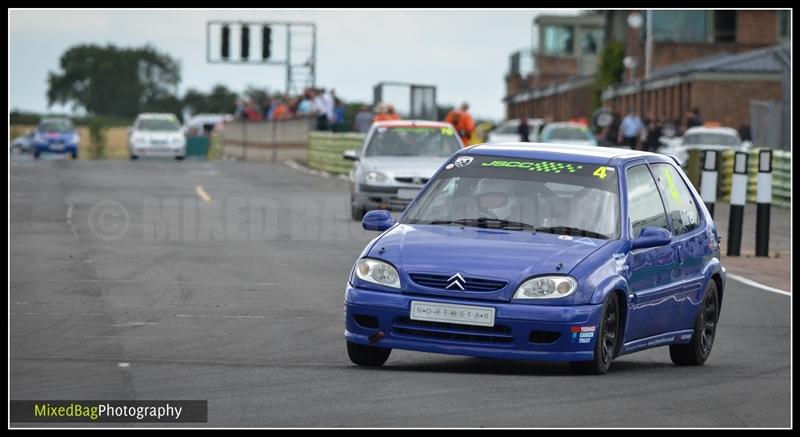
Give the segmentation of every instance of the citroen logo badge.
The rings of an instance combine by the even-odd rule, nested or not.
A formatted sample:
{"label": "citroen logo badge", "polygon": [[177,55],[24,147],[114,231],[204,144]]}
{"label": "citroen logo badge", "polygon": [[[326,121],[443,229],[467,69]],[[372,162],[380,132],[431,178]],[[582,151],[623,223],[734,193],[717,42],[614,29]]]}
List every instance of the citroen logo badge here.
{"label": "citroen logo badge", "polygon": [[462,290],[460,291],[464,291],[465,280],[464,279],[460,274],[461,273],[456,273],[448,279],[449,284],[446,288],[446,289],[450,289],[452,287],[456,286]]}

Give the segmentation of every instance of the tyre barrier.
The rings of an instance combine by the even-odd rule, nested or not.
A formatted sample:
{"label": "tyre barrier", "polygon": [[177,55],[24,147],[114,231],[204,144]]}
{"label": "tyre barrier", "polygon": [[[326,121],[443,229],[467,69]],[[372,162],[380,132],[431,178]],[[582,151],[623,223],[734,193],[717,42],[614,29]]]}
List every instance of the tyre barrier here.
{"label": "tyre barrier", "polygon": [[337,174],[347,174],[352,169],[353,161],[346,160],[342,157],[345,150],[356,150],[360,148],[365,138],[365,134],[359,133],[336,133],[320,131],[312,131],[309,135],[308,151],[307,156],[307,165],[311,168]]}
{"label": "tyre barrier", "polygon": [[[773,150],[772,165],[772,206],[783,208],[789,208],[791,203],[791,191],[790,187],[791,169],[791,151]],[[719,176],[718,199],[730,204],[731,187],[733,176],[733,169],[735,152],[730,150],[721,152],[719,163]],[[768,148],[755,148],[748,151],[747,185],[746,196],[747,203],[757,203],[757,188],[759,152]],[[701,159],[696,159],[689,162],[700,164]],[[698,186],[696,180],[691,180]],[[690,171],[686,169],[688,176]]]}

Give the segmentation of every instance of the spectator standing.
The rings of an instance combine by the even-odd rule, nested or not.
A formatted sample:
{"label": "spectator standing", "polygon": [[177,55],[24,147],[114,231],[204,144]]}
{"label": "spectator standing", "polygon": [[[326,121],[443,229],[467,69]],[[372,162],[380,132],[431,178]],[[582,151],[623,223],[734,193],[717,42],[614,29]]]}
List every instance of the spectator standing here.
{"label": "spectator standing", "polygon": [[738,130],[738,132],[742,141],[752,141],[752,136],[751,127],[747,124],[743,124]]}
{"label": "spectator standing", "polygon": [[362,105],[358,113],[356,114],[353,127],[353,130],[357,132],[363,133],[367,133],[373,121],[373,115],[368,109],[367,105]]}
{"label": "spectator standing", "polygon": [[335,110],[335,90],[331,89],[323,94],[324,110],[325,114],[327,118],[327,125],[330,130],[333,131],[336,119]]}
{"label": "spectator standing", "polygon": [[630,107],[627,114],[623,119],[620,125],[618,136],[618,144],[630,146],[633,149],[638,149],[638,139],[645,127],[641,119],[637,114],[634,108]]}
{"label": "spectator standing", "polygon": [[520,137],[520,142],[529,142],[530,129],[527,117],[523,116],[519,118],[520,122],[517,131]]}
{"label": "spectator standing", "polygon": [[314,102],[317,112],[316,111],[317,119],[317,130],[328,130],[328,118],[326,108],[325,98],[323,97],[324,89],[318,89],[315,93]]}
{"label": "spectator standing", "polygon": [[335,107],[335,111],[334,132],[344,132],[345,118],[346,112],[344,103],[338,98],[334,97]]}
{"label": "spectator standing", "polygon": [[299,103],[296,112],[298,116],[307,116],[313,113],[315,108],[314,99],[315,96],[313,90],[307,89],[304,93],[303,99]]}
{"label": "spectator standing", "polygon": [[645,141],[645,150],[652,152],[656,152],[660,145],[660,139],[662,135],[662,124],[660,120],[655,121],[653,120],[648,120],[647,126],[647,133]]}
{"label": "spectator standing", "polygon": [[469,109],[469,104],[465,101],[457,110],[455,109],[449,112],[446,116],[444,121],[453,125],[461,138],[464,144],[468,144],[475,126],[474,121],[468,111]]}
{"label": "spectator standing", "polygon": [[694,127],[701,126],[703,125],[703,121],[698,108],[694,107],[687,114],[687,129]]}

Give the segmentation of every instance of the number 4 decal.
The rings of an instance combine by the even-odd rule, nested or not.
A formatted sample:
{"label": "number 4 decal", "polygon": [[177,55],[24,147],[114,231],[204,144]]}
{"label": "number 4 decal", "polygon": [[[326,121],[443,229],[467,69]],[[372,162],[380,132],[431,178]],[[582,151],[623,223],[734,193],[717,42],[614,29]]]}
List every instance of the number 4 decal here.
{"label": "number 4 decal", "polygon": [[607,167],[603,166],[599,166],[593,173],[593,175],[598,177],[600,180],[605,179],[607,175],[606,172]]}

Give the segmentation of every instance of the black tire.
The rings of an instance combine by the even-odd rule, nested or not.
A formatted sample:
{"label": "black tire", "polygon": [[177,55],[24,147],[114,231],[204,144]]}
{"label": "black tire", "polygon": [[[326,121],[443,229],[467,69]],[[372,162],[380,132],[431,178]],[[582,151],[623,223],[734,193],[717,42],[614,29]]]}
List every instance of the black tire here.
{"label": "black tire", "polygon": [[369,346],[347,342],[347,351],[350,361],[359,366],[380,367],[387,361],[392,349]]}
{"label": "black tire", "polygon": [[184,160],[185,156],[175,156],[175,160],[180,161]]}
{"label": "black tire", "polygon": [[351,218],[356,221],[361,221],[366,213],[366,212],[365,208],[357,204],[353,204],[351,201]]}
{"label": "black tire", "polygon": [[573,372],[581,374],[601,375],[607,372],[619,348],[619,342],[621,339],[621,315],[619,299],[614,292],[606,299],[603,310],[603,314],[600,325],[597,328],[595,340],[595,347],[592,361],[584,361],[570,362],[570,366]]}
{"label": "black tire", "polygon": [[719,298],[716,284],[714,280],[710,280],[705,295],[702,305],[695,320],[693,336],[691,343],[670,346],[670,358],[675,365],[684,366],[694,366],[703,365],[710,355],[713,345],[719,317]]}
{"label": "black tire", "polygon": [[130,159],[133,160],[137,160],[139,157],[136,155],[131,153],[130,155]]}
{"label": "black tire", "polygon": [[33,155],[34,159],[40,159],[41,154],[38,150],[34,150]]}
{"label": "black tire", "polygon": [[79,159],[78,158],[78,153],[77,151],[73,151],[71,154],[72,161],[73,160]]}

